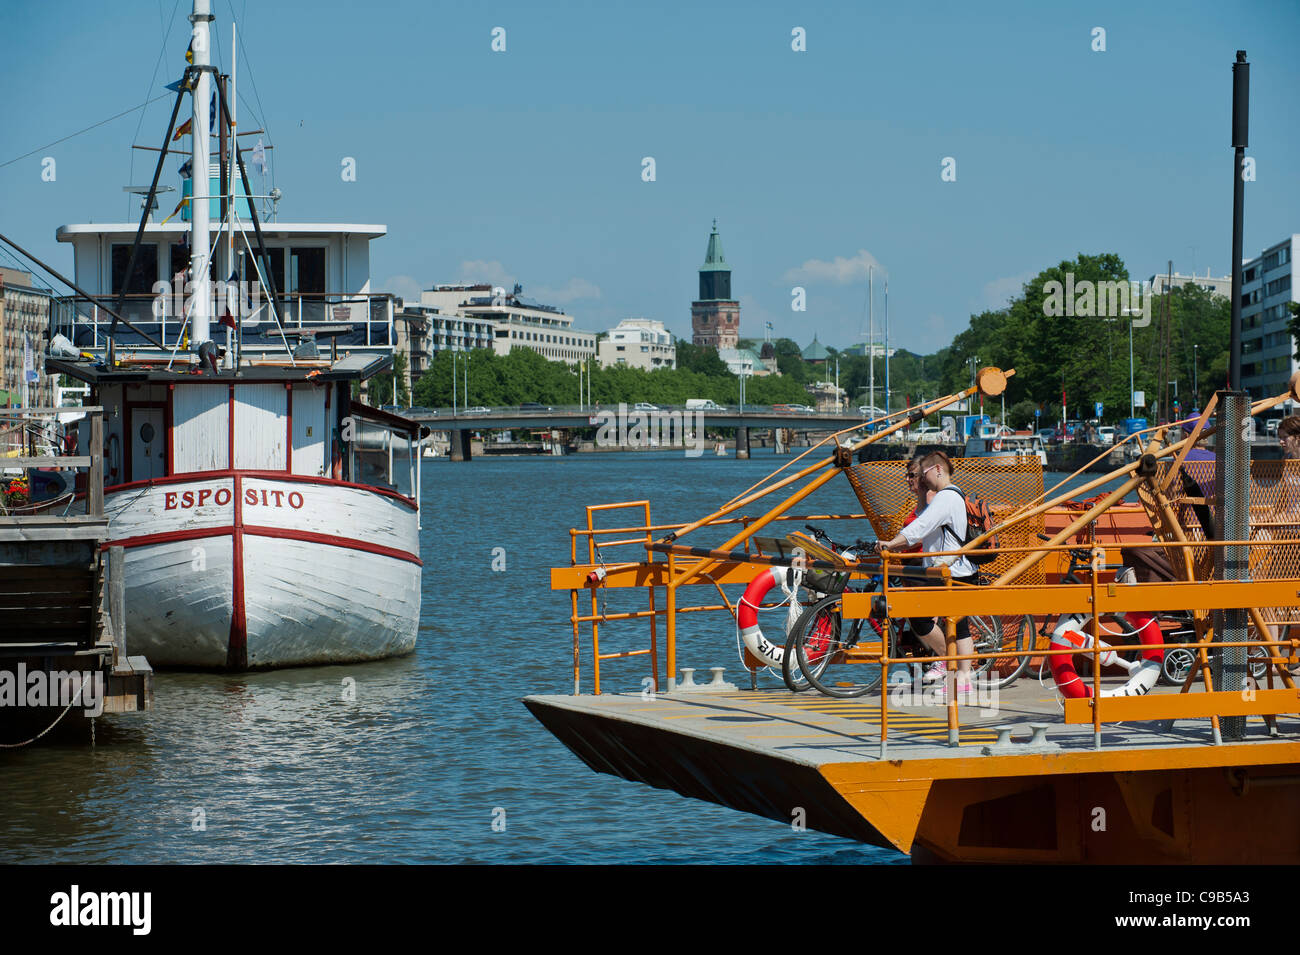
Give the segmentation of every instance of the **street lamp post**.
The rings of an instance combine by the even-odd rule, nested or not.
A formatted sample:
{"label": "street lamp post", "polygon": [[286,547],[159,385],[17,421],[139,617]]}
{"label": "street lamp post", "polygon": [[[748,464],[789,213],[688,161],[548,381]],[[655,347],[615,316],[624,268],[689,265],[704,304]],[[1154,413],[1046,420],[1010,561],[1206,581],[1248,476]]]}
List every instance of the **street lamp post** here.
{"label": "street lamp post", "polygon": [[457,356],[455,351],[450,352],[452,367],[451,373],[453,389],[453,417],[457,412],[457,380],[456,373],[457,365],[456,360]]}
{"label": "street lamp post", "polygon": [[1135,407],[1133,345],[1133,316],[1142,313],[1140,309],[1129,308],[1124,310],[1129,319],[1129,353],[1130,375],[1130,418],[1135,417]]}
{"label": "street lamp post", "polygon": [[1194,343],[1193,347],[1194,351],[1193,366],[1193,379],[1194,397],[1193,402],[1195,408],[1199,409],[1199,392],[1197,372],[1198,358],[1197,352],[1199,345]]}

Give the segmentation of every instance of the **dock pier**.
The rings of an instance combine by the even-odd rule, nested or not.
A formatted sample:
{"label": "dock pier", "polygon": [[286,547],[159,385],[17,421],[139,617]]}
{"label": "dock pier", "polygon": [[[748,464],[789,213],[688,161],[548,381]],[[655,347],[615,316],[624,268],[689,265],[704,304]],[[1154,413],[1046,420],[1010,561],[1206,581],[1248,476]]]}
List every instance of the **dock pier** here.
{"label": "dock pier", "polygon": [[[82,425],[91,428],[90,455],[3,458],[11,468],[86,468],[85,513],[65,513],[74,505],[71,493],[65,507],[58,498],[53,506],[0,514],[0,747],[13,748],[37,741],[60,725],[95,718],[104,713],[145,712],[153,707],[152,668],[143,656],[129,656],[126,649],[124,560],[122,548],[104,548],[110,534],[103,504],[102,410],[86,407]],[[68,409],[7,409],[4,415],[21,419]]]}

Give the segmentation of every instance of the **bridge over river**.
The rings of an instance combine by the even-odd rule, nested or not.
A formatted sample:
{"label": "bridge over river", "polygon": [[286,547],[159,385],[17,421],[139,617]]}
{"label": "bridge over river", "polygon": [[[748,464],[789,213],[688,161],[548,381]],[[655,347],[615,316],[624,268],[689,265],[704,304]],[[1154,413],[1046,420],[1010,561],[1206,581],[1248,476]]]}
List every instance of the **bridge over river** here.
{"label": "bridge over river", "polygon": [[531,406],[447,408],[408,408],[400,412],[436,431],[448,431],[451,439],[451,455],[454,460],[468,460],[470,456],[470,437],[472,432],[526,429],[572,431],[609,428],[617,443],[625,443],[630,432],[637,428],[656,438],[700,430],[736,429],[736,457],[747,457],[749,452],[749,433],[751,429],[767,430],[784,429],[794,432],[833,432],[864,425],[864,417],[856,412],[819,413],[764,406],[729,407],[710,409],[688,409],[682,406],[655,406],[643,404],[639,406],[620,405],[611,407],[571,406]]}

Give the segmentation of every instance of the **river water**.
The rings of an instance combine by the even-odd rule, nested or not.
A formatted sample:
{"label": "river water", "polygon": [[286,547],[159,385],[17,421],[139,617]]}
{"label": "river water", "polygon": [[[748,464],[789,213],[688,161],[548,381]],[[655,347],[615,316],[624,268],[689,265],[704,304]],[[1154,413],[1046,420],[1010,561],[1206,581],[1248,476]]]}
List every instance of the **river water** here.
{"label": "river water", "polygon": [[[253,862],[710,863],[901,863],[907,857],[592,772],[537,723],[520,702],[526,694],[572,692],[572,649],[568,593],[549,591],[549,567],[569,563],[569,528],[583,525],[586,504],[649,498],[656,524],[702,516],[785,461],[757,448],[751,461],[663,452],[582,454],[565,458],[481,458],[465,463],[426,461],[423,486],[423,610],[418,649],[407,657],[383,662],[248,674],[158,673],[152,713],[102,718],[96,724],[96,746],[79,737],[0,753],[0,862]],[[742,684],[733,626],[725,615],[689,614],[679,640],[678,666],[726,666],[728,678]],[[638,691],[649,667],[644,657],[605,662],[602,690]],[[809,513],[853,513],[859,509],[847,482],[838,479],[808,500]],[[646,646],[648,637],[637,623],[602,629],[602,651]],[[583,690],[590,693],[589,639],[584,639]]]}

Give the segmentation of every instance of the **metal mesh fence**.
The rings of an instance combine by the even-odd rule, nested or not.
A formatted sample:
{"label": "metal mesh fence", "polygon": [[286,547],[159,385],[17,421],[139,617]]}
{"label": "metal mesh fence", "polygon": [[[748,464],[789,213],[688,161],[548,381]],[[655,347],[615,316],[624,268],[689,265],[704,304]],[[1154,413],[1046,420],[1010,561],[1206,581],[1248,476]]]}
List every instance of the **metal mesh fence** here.
{"label": "metal mesh fence", "polygon": [[[1042,496],[1044,488],[1042,466],[1037,458],[954,458],[952,480],[969,498],[977,497],[987,505],[995,524],[1000,524],[1015,512]],[[847,470],[847,477],[877,536],[885,541],[896,536],[916,505],[916,499],[906,483],[906,461],[874,461],[857,464]],[[1039,544],[1038,535],[1044,531],[1041,515],[999,535],[998,542],[1003,548]],[[979,568],[987,576],[996,576],[1014,566],[1024,555],[1010,552]],[[1022,578],[1028,584],[1045,582],[1041,563]]]}
{"label": "metal mesh fence", "polygon": [[[1249,575],[1252,579],[1300,578],[1300,544],[1270,544],[1275,541],[1300,539],[1300,460],[1255,460],[1250,464],[1249,491],[1250,536]],[[1172,512],[1189,542],[1203,541],[1213,536],[1219,515],[1216,494],[1216,462],[1212,460],[1184,461],[1181,474],[1171,482],[1166,494]],[[1161,540],[1172,543],[1175,539],[1166,527],[1154,497],[1146,486],[1139,486],[1138,494]],[[1214,572],[1214,555],[1210,547],[1190,547],[1193,579],[1211,580]],[[1300,623],[1300,606],[1258,608],[1268,623]],[[1185,560],[1179,547],[1169,546],[1165,551],[1178,579],[1184,579]],[[1155,483],[1162,482],[1172,462],[1161,462]]]}

